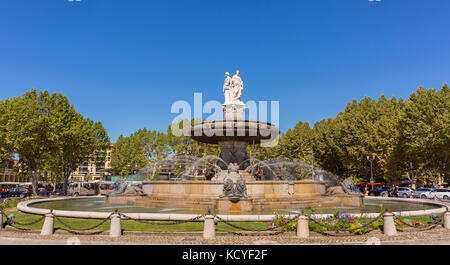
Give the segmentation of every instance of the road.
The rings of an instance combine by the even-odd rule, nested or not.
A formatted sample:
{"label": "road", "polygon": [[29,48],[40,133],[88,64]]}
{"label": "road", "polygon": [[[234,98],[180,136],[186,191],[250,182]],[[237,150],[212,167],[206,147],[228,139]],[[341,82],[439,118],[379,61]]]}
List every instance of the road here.
{"label": "road", "polygon": [[139,243],[121,242],[112,242],[90,241],[85,241],[77,242],[76,237],[70,238],[67,240],[46,240],[40,239],[20,238],[0,237],[0,245],[139,245]]}
{"label": "road", "polygon": [[[78,241],[78,237],[72,237],[65,240],[56,240],[40,239],[24,238],[0,237],[0,245],[151,245],[151,243],[118,242],[102,241]],[[423,239],[407,240],[403,240],[381,241],[379,245],[450,245],[450,236],[445,238]],[[362,242],[344,242],[326,243],[326,245],[367,245],[366,241]],[[274,241],[266,241],[264,242],[253,242],[258,245],[262,245],[281,244]],[[319,243],[313,243],[311,244],[300,244],[303,245],[323,245]]]}

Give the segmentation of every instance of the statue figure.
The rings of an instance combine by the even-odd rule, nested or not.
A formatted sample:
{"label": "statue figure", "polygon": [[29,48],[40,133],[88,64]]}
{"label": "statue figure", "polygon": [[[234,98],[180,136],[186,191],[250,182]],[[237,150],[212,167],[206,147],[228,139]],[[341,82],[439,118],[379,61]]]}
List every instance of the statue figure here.
{"label": "statue figure", "polygon": [[225,74],[226,78],[224,82],[223,88],[223,92],[225,97],[225,104],[227,104],[231,103],[231,96],[233,87],[232,84],[232,79],[228,76],[230,75],[229,72],[226,72]]}
{"label": "statue figure", "polygon": [[234,183],[232,179],[228,178],[224,180],[223,191],[222,195],[219,196],[221,197],[225,197],[232,196],[234,192]]}
{"label": "statue figure", "polygon": [[246,182],[245,180],[241,178],[236,181],[235,188],[235,194],[233,195],[240,197],[248,197],[247,193]]}
{"label": "statue figure", "polygon": [[248,197],[247,192],[246,182],[243,178],[239,179],[235,182],[230,178],[226,178],[224,181],[223,187],[223,191],[222,195],[218,196],[221,198],[225,197],[232,198],[239,200],[239,198],[244,198]]}
{"label": "statue figure", "polygon": [[124,194],[135,195],[139,195],[141,196],[146,195],[141,184],[129,184],[126,189],[123,193]]}
{"label": "statue figure", "polygon": [[123,194],[128,186],[128,184],[124,179],[120,178],[113,184],[113,191],[109,192],[108,195],[114,195]]}
{"label": "statue figure", "polygon": [[251,165],[247,167],[246,171],[252,174],[253,177],[257,180],[262,180],[264,173],[264,172],[261,166],[259,164],[252,168]]}
{"label": "statue figure", "polygon": [[346,194],[361,194],[361,192],[351,179],[345,179],[342,183],[341,185],[337,186],[330,187],[327,189],[325,194],[327,195]]}
{"label": "statue figure", "polygon": [[235,172],[238,173],[239,171],[239,166],[235,163],[229,163],[228,168],[227,168],[229,173]]}
{"label": "statue figure", "polygon": [[141,185],[130,184],[125,181],[127,180],[122,179],[118,179],[113,185],[113,191],[110,192],[106,195],[110,196],[114,196],[126,194],[131,195],[145,195],[145,194]]}
{"label": "statue figure", "polygon": [[343,186],[334,186],[327,188],[327,189],[325,193],[325,195],[329,196],[334,195],[341,194],[345,194],[345,192],[342,187]]}
{"label": "statue figure", "polygon": [[240,76],[240,72],[238,69],[232,79],[232,85],[233,89],[232,90],[231,103],[242,103],[241,98],[243,90],[243,82]]}
{"label": "statue figure", "polygon": [[217,170],[215,165],[210,165],[204,169],[203,172],[204,177],[205,175],[206,180],[210,180],[214,178],[217,172],[215,171]]}
{"label": "statue figure", "polygon": [[359,194],[362,192],[359,189],[351,179],[345,179],[342,184],[343,191],[349,194]]}

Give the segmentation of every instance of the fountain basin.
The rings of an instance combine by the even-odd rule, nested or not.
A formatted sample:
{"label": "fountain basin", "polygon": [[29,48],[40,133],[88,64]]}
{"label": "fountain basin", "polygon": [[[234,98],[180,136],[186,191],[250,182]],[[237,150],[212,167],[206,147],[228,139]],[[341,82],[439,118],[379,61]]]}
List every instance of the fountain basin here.
{"label": "fountain basin", "polygon": [[256,211],[334,207],[340,207],[344,206],[353,207],[361,207],[363,204],[363,195],[357,195],[341,194],[330,196],[325,196],[325,182],[315,181],[250,181],[246,182],[247,196],[238,199],[222,198],[224,183],[221,181],[147,181],[143,182],[143,191],[146,195],[129,195],[107,196],[106,199],[107,204],[114,205],[130,205],[151,208],[169,208],[192,209],[205,211],[210,210],[221,213],[245,213]]}

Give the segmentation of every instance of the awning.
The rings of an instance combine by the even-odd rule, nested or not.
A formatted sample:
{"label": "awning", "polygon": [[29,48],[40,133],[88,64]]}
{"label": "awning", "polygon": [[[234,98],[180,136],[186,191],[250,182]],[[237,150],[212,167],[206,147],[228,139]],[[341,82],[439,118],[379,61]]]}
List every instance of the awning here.
{"label": "awning", "polygon": [[[359,182],[354,185],[362,185],[364,184],[369,185],[373,185],[369,182]],[[386,185],[386,183],[384,183],[376,182],[372,184],[377,186],[380,185]]]}
{"label": "awning", "polygon": [[32,183],[30,182],[0,182],[0,185],[32,185]]}

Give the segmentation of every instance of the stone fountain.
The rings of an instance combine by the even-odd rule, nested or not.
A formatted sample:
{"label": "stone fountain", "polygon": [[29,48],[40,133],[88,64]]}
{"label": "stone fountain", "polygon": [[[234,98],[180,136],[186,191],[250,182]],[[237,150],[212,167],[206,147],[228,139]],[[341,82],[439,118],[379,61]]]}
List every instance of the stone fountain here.
{"label": "stone fountain", "polygon": [[231,79],[227,71],[223,89],[226,102],[222,105],[224,114],[224,120],[205,121],[194,124],[191,129],[191,138],[202,143],[220,145],[220,154],[216,164],[204,169],[200,174],[187,170],[185,174],[188,179],[173,181],[143,181],[142,189],[135,193],[124,193],[116,192],[105,198],[109,204],[129,204],[148,207],[163,208],[171,207],[187,209],[210,210],[221,213],[245,213],[249,212],[328,207],[337,206],[349,206],[358,207],[363,205],[363,195],[354,190],[346,188],[340,189],[334,188],[332,192],[326,190],[326,182],[314,180],[257,180],[253,171],[246,149],[249,144],[258,144],[275,140],[279,134],[279,129],[271,123],[249,120],[245,120],[245,112],[246,106],[241,100],[244,86],[238,70]]}

